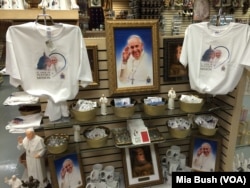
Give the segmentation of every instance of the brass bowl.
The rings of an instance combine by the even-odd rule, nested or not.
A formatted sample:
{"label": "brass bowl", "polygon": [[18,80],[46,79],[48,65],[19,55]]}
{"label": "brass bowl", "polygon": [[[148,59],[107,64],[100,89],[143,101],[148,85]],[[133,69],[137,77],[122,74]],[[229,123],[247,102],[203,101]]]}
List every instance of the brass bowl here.
{"label": "brass bowl", "polygon": [[79,111],[74,109],[75,104],[73,104],[71,105],[71,109],[70,111],[73,118],[78,121],[87,121],[92,119],[96,117],[97,109],[98,108],[91,109],[93,110],[85,111]]}
{"label": "brass bowl", "polygon": [[27,0],[28,5],[29,3],[30,8],[38,8],[38,6],[42,0]]}
{"label": "brass bowl", "polygon": [[[110,134],[110,129],[106,128],[108,127],[100,126],[93,126],[95,127],[90,127],[84,130],[83,135],[86,140],[87,143],[89,147],[94,148],[99,148],[104,146],[105,145],[106,145],[108,138]],[[108,135],[104,137],[103,138],[91,139],[87,137],[88,133],[96,128],[99,128],[104,129],[106,134]]]}
{"label": "brass bowl", "polygon": [[167,99],[164,98],[162,99],[164,103],[163,105],[148,105],[144,103],[144,99],[145,98],[141,99],[141,101],[143,105],[143,107],[145,114],[152,116],[156,116],[164,114],[165,111],[167,106]]}
{"label": "brass bowl", "polygon": [[[47,149],[50,153],[54,154],[58,154],[62,153],[66,151],[68,147],[69,137],[67,134],[62,134],[63,133],[59,134],[54,134],[47,137],[46,137],[44,142],[47,147]],[[60,144],[54,143],[56,140],[61,140]],[[50,143],[52,142],[53,144]]]}
{"label": "brass bowl", "polygon": [[114,100],[111,101],[111,105],[113,109],[114,113],[117,117],[127,118],[132,116],[133,115],[134,115],[135,110],[137,102],[135,99],[131,99],[131,104],[135,104],[133,106],[127,107],[115,107]]}

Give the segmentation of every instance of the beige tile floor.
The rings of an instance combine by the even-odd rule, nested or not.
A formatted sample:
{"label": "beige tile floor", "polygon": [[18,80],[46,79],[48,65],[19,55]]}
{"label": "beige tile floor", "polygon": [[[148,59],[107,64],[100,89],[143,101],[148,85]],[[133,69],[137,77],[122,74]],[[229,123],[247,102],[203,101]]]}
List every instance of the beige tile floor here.
{"label": "beige tile floor", "polygon": [[15,175],[21,179],[23,177],[24,171],[24,167],[23,165],[19,163],[19,156],[23,153],[17,149],[17,136],[21,135],[25,136],[21,134],[12,134],[8,132],[5,128],[8,122],[14,118],[19,115],[18,108],[18,106],[4,106],[3,103],[6,98],[13,92],[17,91],[17,89],[9,85],[9,78],[8,76],[4,76],[4,81],[0,86],[0,188],[9,188],[11,187],[4,183],[4,177],[10,177],[15,174]]}

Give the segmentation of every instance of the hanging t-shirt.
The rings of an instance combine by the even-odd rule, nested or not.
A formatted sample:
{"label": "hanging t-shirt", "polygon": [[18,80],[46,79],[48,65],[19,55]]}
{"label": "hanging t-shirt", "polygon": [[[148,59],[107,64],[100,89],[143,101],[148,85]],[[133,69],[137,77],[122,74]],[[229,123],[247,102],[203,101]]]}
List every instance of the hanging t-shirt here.
{"label": "hanging t-shirt", "polygon": [[55,103],[64,101],[74,99],[78,92],[79,88],[79,79],[81,85],[85,87],[92,82],[92,75],[86,48],[80,28],[74,25],[64,24],[49,26],[42,25],[35,22],[28,22],[28,23],[12,26],[7,30],[6,39],[6,71],[10,76],[10,84],[16,87],[20,85],[28,93],[35,96],[48,96]]}
{"label": "hanging t-shirt", "polygon": [[244,53],[245,49],[249,42],[250,36],[250,27],[246,24],[235,23],[231,22],[230,24],[222,26],[214,26],[207,22],[202,22],[189,25],[186,29],[180,61],[184,66],[188,65],[189,73],[189,77],[191,88],[201,93],[205,93],[215,95],[224,95],[234,90],[238,83],[242,75],[244,68],[243,64],[247,64],[247,62],[250,58],[250,53]]}

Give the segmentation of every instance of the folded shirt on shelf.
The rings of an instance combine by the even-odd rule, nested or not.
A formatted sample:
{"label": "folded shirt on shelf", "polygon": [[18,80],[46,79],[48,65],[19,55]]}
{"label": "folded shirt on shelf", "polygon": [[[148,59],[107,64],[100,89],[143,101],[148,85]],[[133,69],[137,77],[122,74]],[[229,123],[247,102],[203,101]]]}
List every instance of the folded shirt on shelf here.
{"label": "folded shirt on shelf", "polygon": [[37,114],[33,114],[24,116],[19,116],[10,121],[6,126],[6,130],[9,130],[10,133],[25,133],[25,131],[27,128],[31,128],[31,127],[35,128],[40,127],[42,118],[43,117],[41,113],[35,113]]}
{"label": "folded shirt on shelf", "polygon": [[39,99],[39,97],[34,96],[27,93],[23,91],[19,91],[21,92],[14,92],[8,97],[7,98],[4,102],[3,105],[12,105],[29,104],[34,104],[38,103]]}

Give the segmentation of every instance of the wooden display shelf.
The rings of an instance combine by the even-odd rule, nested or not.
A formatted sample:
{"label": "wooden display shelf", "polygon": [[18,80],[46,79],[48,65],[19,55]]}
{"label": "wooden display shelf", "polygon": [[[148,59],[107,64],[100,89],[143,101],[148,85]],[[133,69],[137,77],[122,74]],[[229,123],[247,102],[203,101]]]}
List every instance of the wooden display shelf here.
{"label": "wooden display shelf", "polygon": [[[11,20],[15,21],[28,20],[34,20],[36,19],[38,15],[43,13],[42,9],[25,9],[23,10],[0,10],[1,20]],[[79,17],[78,10],[46,10],[46,14],[50,15],[53,19],[54,20],[79,20]]]}

